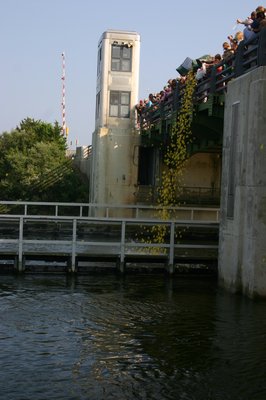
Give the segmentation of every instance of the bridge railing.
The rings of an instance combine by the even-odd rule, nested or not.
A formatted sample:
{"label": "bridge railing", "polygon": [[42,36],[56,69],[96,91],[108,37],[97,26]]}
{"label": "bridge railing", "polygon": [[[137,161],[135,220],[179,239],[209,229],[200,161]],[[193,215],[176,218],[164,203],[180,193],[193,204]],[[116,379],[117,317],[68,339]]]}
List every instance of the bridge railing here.
{"label": "bridge railing", "polygon": [[169,212],[169,218],[178,220],[183,219],[194,221],[195,220],[207,220],[219,222],[220,217],[220,209],[216,207],[169,207],[142,205],[105,204],[93,203],[66,203],[46,202],[0,201],[0,216],[39,216],[52,217],[62,216],[77,217],[102,217],[106,218],[123,217],[150,219],[160,219],[160,211],[167,209]]}
{"label": "bridge railing", "polygon": [[[260,66],[266,66],[266,27],[251,41],[247,42],[241,41],[235,54],[212,67],[205,77],[198,82],[196,86],[194,98],[194,105],[199,104],[206,101],[211,95],[220,95],[226,92],[228,83],[233,79],[250,71]],[[145,131],[149,130],[160,121],[170,119],[174,116],[176,111],[180,108],[182,101],[182,97],[185,89],[185,85],[178,82],[175,90],[171,92],[163,102],[157,103],[146,109],[143,109],[140,118],[140,130]],[[216,71],[222,65],[222,71]]]}

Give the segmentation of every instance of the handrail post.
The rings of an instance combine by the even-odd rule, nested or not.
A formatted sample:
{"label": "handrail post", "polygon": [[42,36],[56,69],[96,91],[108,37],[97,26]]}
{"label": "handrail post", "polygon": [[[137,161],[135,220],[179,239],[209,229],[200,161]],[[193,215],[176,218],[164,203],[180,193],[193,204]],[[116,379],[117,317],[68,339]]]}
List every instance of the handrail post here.
{"label": "handrail post", "polygon": [[258,53],[257,51],[258,57],[258,61],[257,65],[260,66],[265,66],[266,64],[266,30],[264,27],[260,32],[259,36],[258,49]]}
{"label": "handrail post", "polygon": [[77,220],[75,217],[73,220],[73,224],[72,241],[72,246],[71,263],[71,272],[73,273],[75,272],[76,264],[76,248],[77,230]]}
{"label": "handrail post", "polygon": [[168,268],[169,274],[172,275],[174,271],[174,250],[175,238],[174,240],[175,234],[175,224],[172,220],[170,227],[170,246],[169,253]]}
{"label": "handrail post", "polygon": [[238,46],[235,58],[235,66],[234,64],[235,76],[237,77],[243,74],[244,72],[244,65],[243,67],[244,61],[244,53],[246,49],[246,45],[244,40],[240,42]]}
{"label": "handrail post", "polygon": [[23,270],[23,227],[24,219],[22,215],[19,220],[19,237],[18,254],[18,272],[22,272]]}
{"label": "handrail post", "polygon": [[213,66],[211,70],[210,79],[210,90],[209,94],[212,94],[216,92],[216,88],[217,74],[217,66]]}
{"label": "handrail post", "polygon": [[121,237],[120,252],[119,269],[121,273],[124,273],[125,261],[125,235],[126,225],[126,221],[122,221],[121,226]]}

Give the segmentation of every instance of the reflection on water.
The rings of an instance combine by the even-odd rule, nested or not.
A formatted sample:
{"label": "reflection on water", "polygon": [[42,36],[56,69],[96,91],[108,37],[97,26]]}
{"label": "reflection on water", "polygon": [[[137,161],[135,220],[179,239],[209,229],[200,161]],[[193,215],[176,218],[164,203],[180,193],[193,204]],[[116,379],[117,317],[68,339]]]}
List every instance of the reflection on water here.
{"label": "reflection on water", "polygon": [[265,363],[266,339],[266,303],[232,295],[218,289],[215,280],[187,279],[176,278],[171,280],[159,275],[148,274],[121,278],[113,275],[97,275],[76,277],[35,275],[19,277],[11,276],[0,276],[0,365],[0,399],[7,400],[105,400],[160,399],[209,400],[266,400],[266,367]]}

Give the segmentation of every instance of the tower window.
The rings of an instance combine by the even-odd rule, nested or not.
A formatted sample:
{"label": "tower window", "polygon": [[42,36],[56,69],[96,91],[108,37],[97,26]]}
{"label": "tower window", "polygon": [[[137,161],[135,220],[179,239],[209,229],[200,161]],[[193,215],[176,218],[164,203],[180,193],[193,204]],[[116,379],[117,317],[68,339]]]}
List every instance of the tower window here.
{"label": "tower window", "polygon": [[96,120],[99,116],[100,112],[100,104],[101,94],[99,91],[96,96],[96,103],[95,116]]}
{"label": "tower window", "polygon": [[117,45],[113,44],[112,47],[112,51],[111,70],[113,71],[131,72],[132,58],[132,47],[128,47],[124,45]]}
{"label": "tower window", "polygon": [[120,91],[110,91],[110,107],[109,116],[112,117],[125,118],[129,118],[130,114],[130,92]]}
{"label": "tower window", "polygon": [[97,76],[98,76],[101,70],[102,56],[102,49],[101,46],[98,50],[98,54],[97,65]]}

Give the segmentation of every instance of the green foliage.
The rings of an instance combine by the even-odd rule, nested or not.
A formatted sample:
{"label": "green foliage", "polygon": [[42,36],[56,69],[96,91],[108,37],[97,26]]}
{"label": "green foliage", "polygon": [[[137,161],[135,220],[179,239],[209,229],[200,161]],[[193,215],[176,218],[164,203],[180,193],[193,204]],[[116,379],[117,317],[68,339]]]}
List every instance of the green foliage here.
{"label": "green foliage", "polygon": [[82,201],[88,201],[88,188],[82,181],[77,171],[73,168],[72,161],[66,157],[66,153],[67,145],[65,139],[61,134],[61,128],[57,122],[53,125],[48,123],[27,118],[21,122],[17,128],[9,133],[5,132],[0,137],[0,200],[7,200],[51,201],[79,202]]}

